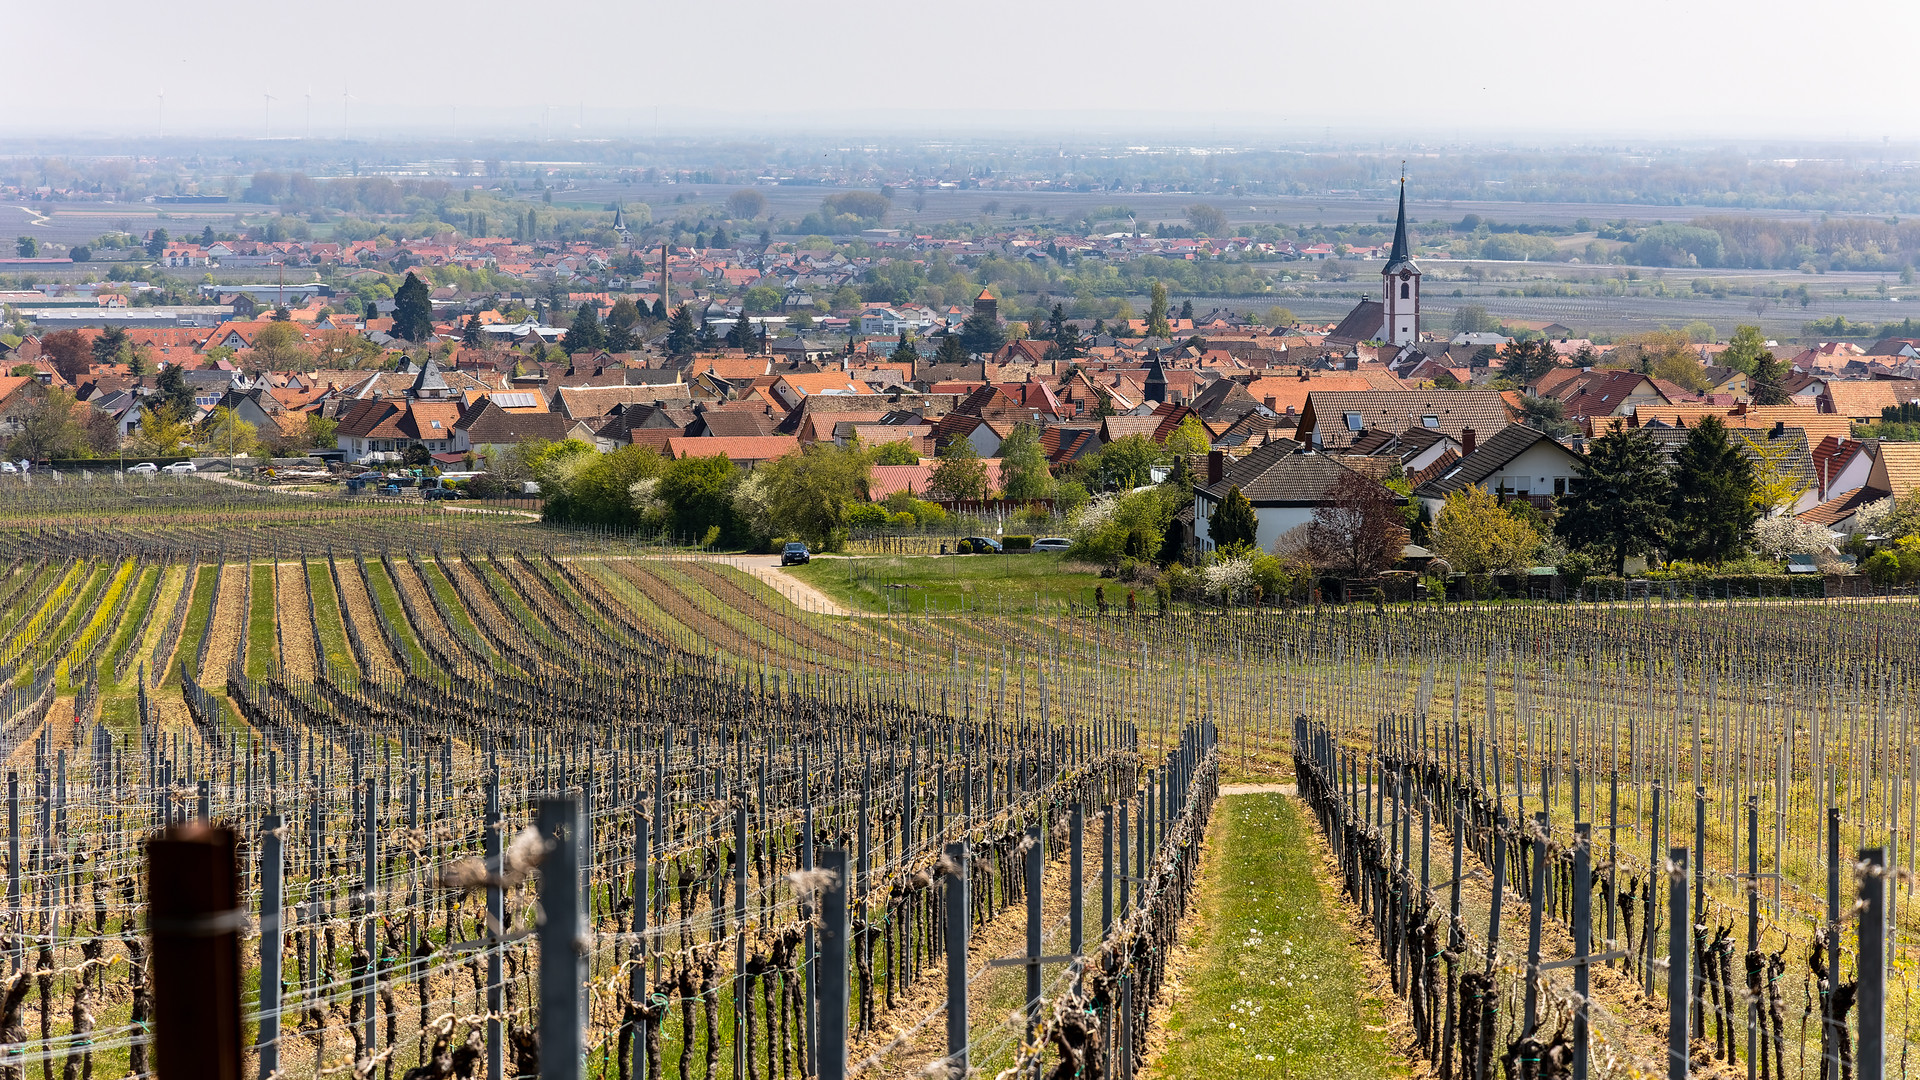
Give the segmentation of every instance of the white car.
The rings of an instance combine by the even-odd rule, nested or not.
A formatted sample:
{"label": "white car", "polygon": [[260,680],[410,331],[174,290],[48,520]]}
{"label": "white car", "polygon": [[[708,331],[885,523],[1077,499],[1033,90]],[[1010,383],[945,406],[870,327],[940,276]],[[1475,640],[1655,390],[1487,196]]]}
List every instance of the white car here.
{"label": "white car", "polygon": [[1063,552],[1071,548],[1071,540],[1061,537],[1043,537],[1033,541],[1032,550],[1036,552]]}
{"label": "white car", "polygon": [[0,474],[18,474],[20,471],[17,465],[10,461],[0,461]]}
{"label": "white car", "polygon": [[194,473],[198,470],[193,463],[188,461],[183,461],[174,463],[164,467],[163,471],[173,474],[187,474]]}
{"label": "white car", "polygon": [[142,462],[128,468],[126,471],[131,474],[153,475],[159,471],[157,466],[152,462]]}

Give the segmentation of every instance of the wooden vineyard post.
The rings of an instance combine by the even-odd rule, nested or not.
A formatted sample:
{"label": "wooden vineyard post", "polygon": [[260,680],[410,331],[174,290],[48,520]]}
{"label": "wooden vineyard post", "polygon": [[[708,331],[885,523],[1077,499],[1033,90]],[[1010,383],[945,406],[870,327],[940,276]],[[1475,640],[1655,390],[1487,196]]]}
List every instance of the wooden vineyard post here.
{"label": "wooden vineyard post", "polygon": [[281,833],[283,820],[279,814],[269,814],[262,820],[260,832],[260,873],[261,877],[259,974],[260,1015],[257,1040],[260,1080],[269,1080],[279,1069],[279,1047],[282,988],[281,966],[285,934],[284,919],[284,851]]}
{"label": "wooden vineyard post", "polygon": [[539,928],[539,986],[540,1080],[581,1080],[584,1076],[584,1033],[581,1003],[585,978],[582,901],[579,885],[580,847],[579,804],[571,796],[539,800],[536,825],[546,848],[541,864],[539,898],[544,919]]}
{"label": "wooden vineyard post", "polygon": [[379,855],[378,836],[378,781],[370,776],[365,779],[363,822],[364,859],[361,916],[364,922],[364,947],[367,959],[360,989],[362,1000],[365,1046],[368,1057],[372,1058],[378,1051],[378,981],[380,946],[377,912]]}
{"label": "wooden vineyard post", "polygon": [[1533,843],[1538,853],[1532,860],[1531,871],[1530,903],[1523,1015],[1522,1038],[1532,1037],[1538,1022],[1538,995],[1540,980],[1540,950],[1546,883],[1545,833],[1547,821],[1547,811],[1538,811],[1535,818],[1540,831]]}
{"label": "wooden vineyard post", "polygon": [[[1840,819],[1840,808],[1830,807],[1827,812],[1825,836],[1827,851],[1827,915],[1824,933],[1826,940],[1826,962],[1831,973],[1828,977],[1831,985],[1837,986],[1840,979],[1840,869],[1838,832]],[[1824,999],[1821,1010],[1825,1037],[1823,1041],[1824,1053],[1832,1056],[1823,1065],[1823,1075],[1830,1078],[1840,1075],[1839,1047],[1846,1035],[1844,1018],[1837,1015],[1831,1005],[1835,996],[1829,992]]]}
{"label": "wooden vineyard post", "polygon": [[[1491,897],[1488,937],[1486,951],[1486,967],[1489,977],[1496,968],[1502,901],[1505,889],[1506,851],[1504,817],[1497,815],[1494,825],[1494,858],[1493,875],[1490,883]],[[1491,1047],[1494,1018],[1492,1008],[1483,1010],[1482,1026],[1476,1041],[1478,1048],[1477,1060],[1473,1064],[1474,1080],[1486,1080],[1491,1062]]]}
{"label": "wooden vineyard post", "polygon": [[1886,851],[1881,847],[1861,851],[1860,864],[1858,947],[1858,1027],[1859,1039],[1858,1080],[1884,1080],[1884,1055],[1887,956],[1886,947],[1887,924]]}
{"label": "wooden vineyard post", "polygon": [[[1695,799],[1695,823],[1693,864],[1691,868],[1694,884],[1692,915],[1687,925],[1691,933],[1694,926],[1706,926],[1706,917],[1704,887],[1707,876],[1706,861],[1706,788],[1696,786]],[[1711,991],[1706,988],[1713,975],[1704,955],[1699,965],[1703,969],[1694,972],[1689,989],[1694,1008],[1693,1027],[1705,1036],[1708,1021],[1706,997]]]}
{"label": "wooden vineyard post", "polygon": [[1114,913],[1114,805],[1109,801],[1102,815],[1102,839],[1103,847],[1102,870],[1102,902],[1101,939],[1103,944],[1111,932]]}
{"label": "wooden vineyard post", "polygon": [[1610,773],[1607,871],[1608,883],[1605,891],[1606,907],[1605,938],[1611,952],[1616,939],[1616,925],[1618,857],[1618,817],[1619,783],[1617,770]]}
{"label": "wooden vineyard post", "polygon": [[1070,953],[1077,958],[1084,952],[1084,840],[1085,812],[1084,803],[1076,801],[1071,808],[1070,837]]}
{"label": "wooden vineyard post", "polygon": [[[1463,870],[1463,837],[1467,800],[1462,796],[1455,796],[1452,817],[1452,870],[1449,885],[1449,918],[1444,959],[1447,966],[1447,1000],[1442,1040],[1441,1076],[1453,1077],[1452,1059],[1455,1027],[1456,964],[1464,946],[1463,928],[1460,921],[1461,881]],[[1334,835],[1333,830],[1328,828],[1329,836]]]}
{"label": "wooden vineyard post", "polygon": [[1670,879],[1669,918],[1670,923],[1668,984],[1669,1008],[1668,1072],[1670,1080],[1686,1080],[1689,1069],[1689,945],[1688,848],[1680,847],[1670,849],[1669,874]]}
{"label": "wooden vineyard post", "polygon": [[1573,1069],[1572,1080],[1588,1080],[1588,1011],[1587,1002],[1590,972],[1587,960],[1591,952],[1591,828],[1589,823],[1577,821],[1574,826],[1575,840],[1573,855],[1573,953],[1577,961],[1574,966]]}
{"label": "wooden vineyard post", "polygon": [[1652,869],[1660,865],[1658,854],[1660,840],[1661,804],[1661,787],[1657,783],[1651,786],[1651,820],[1654,826],[1648,830],[1650,838],[1649,881],[1645,897],[1645,918],[1642,931],[1645,955],[1642,967],[1646,993],[1650,999],[1654,994],[1656,987],[1656,936],[1657,890]]}
{"label": "wooden vineyard post", "polygon": [[8,774],[8,823],[9,851],[7,892],[13,969],[17,971],[23,966],[25,953],[24,932],[21,908],[19,805],[19,791],[18,772],[10,770]]}
{"label": "wooden vineyard post", "polygon": [[[805,1071],[808,1076],[818,1076],[818,1026],[817,1021],[818,945],[813,916],[817,907],[819,893],[817,889],[808,892],[800,914],[806,923],[804,943],[802,1000],[804,1004],[803,1021],[807,1061]],[[806,774],[804,743],[802,753],[802,789],[803,807],[802,870],[810,874],[815,868],[815,831],[810,779]]]}
{"label": "wooden vineyard post", "polygon": [[[739,1033],[748,1031],[747,1009],[752,986],[747,976],[747,865],[748,861],[746,793],[743,788],[735,807],[734,824],[734,877],[735,965],[733,998],[734,1032]],[[733,1040],[733,1062],[736,1076],[746,1076],[748,1040],[737,1035]]]}
{"label": "wooden vineyard post", "polygon": [[[645,813],[643,795],[634,819],[634,855],[635,863],[632,900],[635,961],[632,966],[629,993],[636,1009],[644,1008],[647,993],[646,960],[648,949],[648,908],[652,898],[649,889],[649,853],[650,823]],[[633,1075],[639,1080],[649,1080],[646,1051],[647,1023],[643,1020],[635,1026],[630,1054],[633,1065]]]}
{"label": "wooden vineyard post", "polygon": [[502,818],[499,806],[499,774],[494,765],[487,787],[486,796],[487,803],[484,830],[486,864],[490,879],[487,886],[487,1055],[489,1080],[507,1080],[504,1059],[504,1034],[502,1016],[504,1005],[504,978],[502,942],[505,914],[505,893],[498,880],[504,870],[503,859]]}
{"label": "wooden vineyard post", "polygon": [[1026,831],[1025,854],[1026,950],[1025,958],[1026,980],[1025,1010],[1029,1037],[1039,1024],[1041,986],[1042,876],[1044,861],[1041,826],[1033,823]]}
{"label": "wooden vineyard post", "polygon": [[152,941],[152,973],[156,1075],[161,1080],[240,1080],[242,1064],[241,979],[239,953],[240,910],[235,837],[231,831],[195,824],[169,829],[148,843],[149,929]]}
{"label": "wooden vineyard post", "polygon": [[846,1080],[847,1054],[849,913],[848,908],[848,854],[844,848],[828,848],[818,853],[820,867],[829,876],[821,892],[822,924],[819,937],[822,961],[817,965],[819,1025],[818,1080]]}
{"label": "wooden vineyard post", "polygon": [[970,855],[966,841],[954,841],[945,847],[950,866],[944,894],[946,920],[947,1064],[950,1075],[965,1077],[968,1072],[968,1016],[967,1001],[968,961],[967,957],[970,926]]}
{"label": "wooden vineyard post", "polygon": [[1747,802],[1748,860],[1747,880],[1748,918],[1746,961],[1748,980],[1748,1000],[1746,1009],[1748,1074],[1749,1080],[1754,1080],[1757,1070],[1757,1056],[1761,1052],[1757,1043],[1762,987],[1759,948],[1758,800],[1758,796],[1750,796]]}

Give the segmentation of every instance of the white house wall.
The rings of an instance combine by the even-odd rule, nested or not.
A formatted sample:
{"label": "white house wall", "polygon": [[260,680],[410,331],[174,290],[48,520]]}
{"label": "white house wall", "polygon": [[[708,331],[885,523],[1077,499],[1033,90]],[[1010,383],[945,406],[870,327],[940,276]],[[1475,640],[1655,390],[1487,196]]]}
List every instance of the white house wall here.
{"label": "white house wall", "polygon": [[[1255,546],[1262,552],[1272,552],[1282,536],[1311,521],[1314,513],[1314,507],[1265,507],[1255,506],[1256,528]],[[1195,496],[1195,534],[1197,547],[1202,552],[1211,551],[1215,547],[1210,535],[1210,515],[1217,507],[1207,499]]]}

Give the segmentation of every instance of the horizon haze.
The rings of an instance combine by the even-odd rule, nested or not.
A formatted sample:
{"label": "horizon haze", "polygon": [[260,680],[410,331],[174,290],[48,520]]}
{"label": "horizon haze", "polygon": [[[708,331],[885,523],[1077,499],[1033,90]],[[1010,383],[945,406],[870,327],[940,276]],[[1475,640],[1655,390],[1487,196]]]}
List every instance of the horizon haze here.
{"label": "horizon haze", "polygon": [[[296,9],[250,9],[244,39],[215,46],[203,21],[145,7],[84,26],[90,54],[141,60],[93,67],[71,77],[11,82],[0,94],[0,133],[85,138],[164,135],[275,138],[491,137],[557,139],[835,133],[939,137],[1003,132],[1073,139],[1175,137],[1188,142],[1403,141],[1760,138],[1866,142],[1920,138],[1920,123],[1897,95],[1864,92],[1847,80],[1810,81],[1777,60],[1782,43],[1803,40],[1813,24],[1802,5],[1716,1],[1683,7],[1643,0],[1566,10],[1501,0],[1439,3],[1386,0],[1357,21],[1349,7],[1292,8],[1210,0],[1172,12],[1133,0],[1102,6],[1082,0],[1039,6],[981,0],[960,13],[858,2],[822,10],[743,0],[718,31],[698,8],[674,7],[624,33],[625,8],[575,0],[538,17],[500,3],[397,5],[345,0],[323,24]],[[1859,28],[1884,41],[1920,34],[1920,6],[1841,0],[1822,9],[1818,24]],[[553,35],[556,69],[489,63],[488,56],[529,56],[519,47],[497,52],[491,25]],[[53,44],[74,37],[73,13],[41,6],[14,12],[15,40]],[[1378,26],[1379,48],[1356,51],[1356,25]],[[1129,39],[1150,43],[1146,51],[1115,49]]]}

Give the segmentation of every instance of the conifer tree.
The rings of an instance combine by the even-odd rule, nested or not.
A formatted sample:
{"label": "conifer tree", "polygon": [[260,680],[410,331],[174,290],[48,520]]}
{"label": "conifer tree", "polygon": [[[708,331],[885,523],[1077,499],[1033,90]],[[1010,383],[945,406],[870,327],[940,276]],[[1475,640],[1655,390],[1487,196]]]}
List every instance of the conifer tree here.
{"label": "conifer tree", "polygon": [[432,335],[432,308],[428,286],[410,271],[405,280],[394,295],[394,335],[411,342],[422,342]]}
{"label": "conifer tree", "polygon": [[1677,555],[1715,563],[1737,555],[1743,548],[1758,513],[1753,504],[1754,469],[1751,462],[1729,440],[1724,423],[1716,416],[1705,416],[1693,429],[1674,459],[1671,512],[1673,523],[1671,548]]}
{"label": "conifer tree", "polygon": [[1671,480],[1650,433],[1644,428],[1626,429],[1616,420],[1607,433],[1591,442],[1588,457],[1580,467],[1582,482],[1578,490],[1562,498],[1554,531],[1574,549],[1593,548],[1605,554],[1615,573],[1623,574],[1627,558],[1648,553],[1664,542],[1673,525],[1669,515]]}
{"label": "conifer tree", "polygon": [[1257,532],[1257,516],[1253,507],[1238,486],[1233,485],[1209,522],[1209,533],[1216,548],[1224,548],[1239,544],[1253,545]]}
{"label": "conifer tree", "polygon": [[561,346],[569,355],[584,351],[591,352],[599,350],[605,345],[606,335],[598,315],[597,308],[590,300],[581,303]]}
{"label": "conifer tree", "polygon": [[690,306],[683,303],[674,310],[669,326],[666,342],[669,354],[678,357],[690,356],[694,352],[698,336]]}

